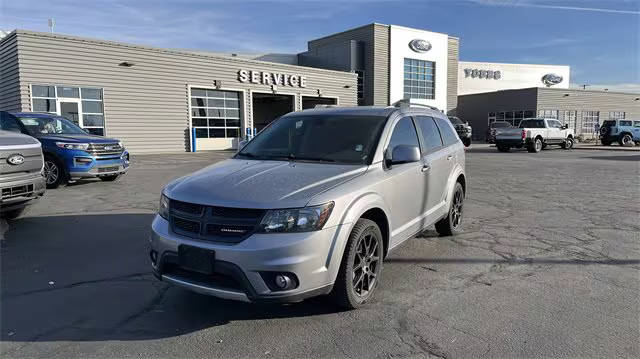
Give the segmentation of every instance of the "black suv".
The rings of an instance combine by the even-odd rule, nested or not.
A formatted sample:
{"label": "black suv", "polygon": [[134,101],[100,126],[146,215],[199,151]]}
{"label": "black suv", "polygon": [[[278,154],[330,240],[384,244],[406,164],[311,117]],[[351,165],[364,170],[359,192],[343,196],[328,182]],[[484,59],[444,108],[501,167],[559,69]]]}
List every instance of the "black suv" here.
{"label": "black suv", "polygon": [[472,127],[466,122],[457,117],[453,116],[448,116],[448,118],[454,127],[459,137],[465,146],[465,147],[469,147],[471,143],[472,131]]}

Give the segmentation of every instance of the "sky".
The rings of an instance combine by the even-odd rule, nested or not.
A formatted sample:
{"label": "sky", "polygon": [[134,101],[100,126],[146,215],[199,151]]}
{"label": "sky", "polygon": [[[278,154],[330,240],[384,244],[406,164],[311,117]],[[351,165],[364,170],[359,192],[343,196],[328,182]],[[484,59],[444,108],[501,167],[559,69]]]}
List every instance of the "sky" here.
{"label": "sky", "polygon": [[572,86],[588,84],[593,88],[640,92],[640,0],[339,0],[173,0],[165,1],[143,0],[58,0],[54,1],[0,0],[0,30],[24,29],[38,31],[49,31],[47,18],[55,18],[55,33],[118,41],[143,45],[222,52],[255,53],[296,53],[304,51],[309,40],[373,22],[398,25],[444,33],[460,38],[460,60],[469,61],[570,65]]}

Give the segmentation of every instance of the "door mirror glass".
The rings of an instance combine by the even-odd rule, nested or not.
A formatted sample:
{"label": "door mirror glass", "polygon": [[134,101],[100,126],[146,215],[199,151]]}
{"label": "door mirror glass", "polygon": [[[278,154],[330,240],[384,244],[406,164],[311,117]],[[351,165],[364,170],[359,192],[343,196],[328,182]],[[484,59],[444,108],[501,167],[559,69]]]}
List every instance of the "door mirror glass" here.
{"label": "door mirror glass", "polygon": [[399,145],[394,147],[392,152],[391,161],[391,165],[398,164],[416,162],[420,161],[421,155],[418,146],[406,145]]}

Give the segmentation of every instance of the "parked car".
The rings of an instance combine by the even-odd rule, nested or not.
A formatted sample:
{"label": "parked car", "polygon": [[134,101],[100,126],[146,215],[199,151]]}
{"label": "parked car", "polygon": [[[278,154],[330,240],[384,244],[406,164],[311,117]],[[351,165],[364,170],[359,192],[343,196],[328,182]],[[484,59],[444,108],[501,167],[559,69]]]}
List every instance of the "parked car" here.
{"label": "parked car", "polygon": [[62,117],[53,114],[33,113],[28,112],[14,113],[2,112],[2,129],[27,134],[34,137],[41,142],[44,155],[44,171],[47,188],[55,188],[68,181],[83,178],[97,177],[104,181],[114,181],[128,170],[130,164],[129,154],[119,140],[90,134],[72,122]]}
{"label": "parked car", "polygon": [[518,128],[507,128],[497,129],[495,141],[497,149],[502,152],[507,152],[511,148],[521,148],[526,147],[529,152],[539,152],[548,145],[558,145],[565,149],[569,149],[573,147],[574,143],[574,131],[567,126],[554,119],[534,118],[521,120]]}
{"label": "parked car", "polygon": [[619,119],[617,120],[608,120],[604,121],[602,126],[600,129],[600,140],[602,144],[607,146],[614,142],[618,142],[622,146],[626,146],[633,143],[640,146],[640,121],[634,121],[626,119]]}
{"label": "parked car", "polygon": [[43,176],[43,157],[41,145],[36,139],[26,135],[0,130],[0,188],[1,192],[0,209],[0,217],[7,219],[14,219],[20,216],[28,205],[35,203],[45,192],[45,180]]}
{"label": "parked car", "polygon": [[495,142],[495,137],[497,129],[502,128],[508,128],[513,127],[510,122],[501,121],[497,121],[489,124],[489,128],[488,126],[485,136],[486,140],[487,143],[494,144]]}
{"label": "parked car", "polygon": [[472,131],[472,127],[466,122],[457,117],[453,116],[448,116],[449,120],[453,125],[459,137],[465,146],[465,147],[469,147],[471,145]]}
{"label": "parked car", "polygon": [[339,305],[355,309],[369,300],[378,286],[385,256],[402,243],[432,224],[441,235],[457,234],[462,228],[462,212],[466,188],[464,148],[449,120],[436,109],[399,104],[394,107],[364,107],[313,109],[290,113],[273,122],[250,141],[232,158],[205,168],[170,183],[162,190],[159,213],[153,220],[149,254],[155,275],[158,279],[201,293],[234,300],[264,302],[296,302],[308,297],[329,294]]}

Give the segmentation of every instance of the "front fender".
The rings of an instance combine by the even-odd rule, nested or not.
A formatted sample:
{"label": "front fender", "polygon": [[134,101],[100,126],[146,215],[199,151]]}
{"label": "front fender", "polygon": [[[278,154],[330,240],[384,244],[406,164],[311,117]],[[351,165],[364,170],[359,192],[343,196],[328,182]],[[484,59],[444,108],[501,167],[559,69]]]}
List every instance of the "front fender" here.
{"label": "front fender", "polygon": [[338,273],[340,265],[349,236],[358,219],[367,211],[374,208],[379,208],[384,212],[388,223],[387,233],[391,233],[390,227],[392,227],[391,220],[388,214],[390,213],[389,207],[385,200],[378,194],[373,192],[368,192],[360,195],[353,200],[344,212],[340,221],[341,227],[336,233],[334,237],[327,257],[326,266],[333,277],[330,279],[334,282]]}

